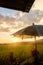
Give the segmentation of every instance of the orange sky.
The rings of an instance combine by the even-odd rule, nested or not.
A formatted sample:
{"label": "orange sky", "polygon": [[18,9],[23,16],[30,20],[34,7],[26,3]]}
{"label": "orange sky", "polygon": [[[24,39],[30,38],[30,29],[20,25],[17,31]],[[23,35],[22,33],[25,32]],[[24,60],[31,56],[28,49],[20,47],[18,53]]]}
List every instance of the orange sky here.
{"label": "orange sky", "polygon": [[[26,26],[31,25],[26,22],[24,23],[23,21],[25,20],[22,21],[19,21],[19,18],[26,14],[22,12],[19,12],[19,14],[18,13],[15,14],[15,16],[12,14],[10,15],[8,14],[8,12],[10,13],[9,11],[6,13],[7,16],[6,18],[8,18],[7,20],[4,20],[4,18],[0,19],[1,22],[0,22],[0,43],[8,43],[8,42],[10,43],[15,41],[12,40],[12,36],[10,35],[19,29],[18,29]],[[42,13],[42,17],[38,23],[35,22],[36,24],[40,24],[43,25],[43,0],[35,0],[34,4],[33,5],[32,7],[31,10],[39,10],[42,11],[42,12],[39,12],[39,13]],[[12,19],[8,18],[8,16],[11,17],[12,16],[13,18]],[[14,17],[17,18],[15,21]],[[5,15],[3,11],[3,15]],[[28,21],[31,22],[31,20]],[[9,23],[7,21],[9,21]],[[13,23],[11,21],[13,21]],[[1,15],[0,15],[1,18]],[[19,15],[19,17],[18,16]],[[37,14],[37,13],[36,13]],[[8,14],[8,15],[7,14]],[[39,14],[40,15],[40,14]],[[17,15],[17,16],[16,16]],[[40,16],[39,16],[40,17]],[[9,20],[8,19],[9,19]],[[32,20],[33,21],[33,20]],[[10,22],[11,22],[11,23]],[[19,22],[19,23],[18,23]]]}

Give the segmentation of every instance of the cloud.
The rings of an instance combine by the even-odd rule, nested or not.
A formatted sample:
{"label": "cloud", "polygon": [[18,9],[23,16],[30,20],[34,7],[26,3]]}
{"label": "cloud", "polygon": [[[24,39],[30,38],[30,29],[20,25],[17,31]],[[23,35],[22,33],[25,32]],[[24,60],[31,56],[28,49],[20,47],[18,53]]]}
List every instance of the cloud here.
{"label": "cloud", "polygon": [[3,28],[1,29],[0,27],[0,32],[9,32],[9,29],[7,28]]}
{"label": "cloud", "polygon": [[26,13],[21,12],[17,11],[19,12],[16,12],[16,14],[11,14],[11,16],[6,16],[8,15],[4,16],[1,14],[0,15],[0,23],[7,22],[5,23],[15,28],[19,28],[23,26],[25,25],[23,24],[27,25],[22,21],[20,20],[19,22],[18,18],[19,20],[22,16],[23,18],[23,15]]}
{"label": "cloud", "polygon": [[6,31],[4,32],[9,32],[13,30],[15,30],[13,31],[20,29],[18,28],[22,28],[33,23],[34,21],[34,23],[39,22],[40,22],[41,18],[42,20],[43,15],[43,11],[37,10],[30,10],[30,12],[28,13],[18,12],[14,15],[13,13],[11,16],[4,16],[0,14],[0,31],[4,31],[2,32]]}
{"label": "cloud", "polygon": [[32,10],[28,13],[24,14],[25,15],[18,19],[21,21],[24,21],[26,23],[30,23],[28,24],[35,22],[39,22],[43,16],[43,11],[37,10]]}
{"label": "cloud", "polygon": [[[13,29],[15,30],[15,29],[18,29],[21,28],[21,27],[26,26],[26,25],[25,26],[23,21],[18,21],[19,18],[22,16],[22,13],[20,13],[18,12],[16,13],[16,18],[14,18],[15,15],[12,16],[4,16],[0,14],[0,27],[2,29],[2,31],[11,31]],[[17,13],[19,13],[17,14]],[[4,29],[4,30],[3,30]],[[7,29],[7,30],[6,29]],[[8,30],[9,29],[9,30]]]}
{"label": "cloud", "polygon": [[4,16],[0,14],[0,23],[1,21],[8,22],[10,23],[15,21],[15,18],[8,16]]}
{"label": "cloud", "polygon": [[31,9],[38,10],[36,9],[40,10],[43,10],[43,6],[42,8],[43,4],[43,0],[35,0],[34,5],[33,3],[33,8]]}

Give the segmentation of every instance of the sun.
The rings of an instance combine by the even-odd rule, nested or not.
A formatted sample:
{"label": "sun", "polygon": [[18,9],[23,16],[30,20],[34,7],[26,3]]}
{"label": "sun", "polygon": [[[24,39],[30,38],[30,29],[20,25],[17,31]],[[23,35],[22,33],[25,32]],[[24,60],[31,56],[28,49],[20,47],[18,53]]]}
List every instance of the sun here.
{"label": "sun", "polygon": [[22,39],[18,37],[14,37],[13,39],[12,37],[13,42],[20,42],[21,40]]}
{"label": "sun", "polygon": [[[22,39],[21,37],[13,37],[12,40],[12,42],[16,43],[17,42],[34,42],[35,40],[35,38],[26,38]],[[43,39],[43,37],[36,37],[36,41],[37,40]]]}

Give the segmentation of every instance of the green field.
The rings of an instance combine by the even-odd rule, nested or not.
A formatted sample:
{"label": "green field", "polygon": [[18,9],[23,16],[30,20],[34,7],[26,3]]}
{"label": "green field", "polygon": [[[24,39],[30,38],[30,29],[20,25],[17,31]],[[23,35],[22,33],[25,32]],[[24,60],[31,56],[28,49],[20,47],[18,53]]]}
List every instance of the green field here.
{"label": "green field", "polygon": [[[23,45],[19,45],[15,46],[14,44],[7,45],[9,44],[5,45],[4,43],[4,45],[0,45],[0,55],[4,56],[5,55],[10,54],[8,53],[13,52],[15,56],[19,56],[22,52],[23,55],[23,52],[25,56],[29,56],[31,52],[32,48],[33,50],[35,46],[33,45],[35,44]],[[37,48],[41,55],[42,53],[43,55],[43,44],[37,44]]]}
{"label": "green field", "polygon": [[[13,44],[9,44],[5,45],[7,44],[0,45],[0,60],[2,58],[3,60],[3,58],[7,59],[11,51],[12,52],[13,52],[14,57],[24,59],[29,58],[31,56],[31,52],[34,48],[35,47],[34,44],[21,45],[15,45],[15,43]],[[40,58],[41,56],[43,59],[43,44],[37,44],[37,48],[40,54]],[[30,61],[30,60],[29,59],[29,61]]]}

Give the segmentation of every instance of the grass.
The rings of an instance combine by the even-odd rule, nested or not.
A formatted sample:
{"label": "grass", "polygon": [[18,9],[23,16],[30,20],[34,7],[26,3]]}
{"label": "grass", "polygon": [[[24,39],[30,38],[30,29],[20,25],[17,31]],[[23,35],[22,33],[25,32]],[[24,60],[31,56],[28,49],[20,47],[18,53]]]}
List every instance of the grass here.
{"label": "grass", "polygon": [[[13,44],[9,45],[0,45],[0,55],[7,55],[11,52],[13,52],[15,56],[19,56],[22,52],[23,55],[23,52],[25,56],[29,56],[31,54],[31,50],[34,49],[34,44],[24,45],[18,45],[16,46]],[[41,55],[42,53],[43,55],[43,44],[37,44],[37,48]]]}
{"label": "grass", "polygon": [[[34,48],[34,44],[30,44],[29,42],[29,45],[27,41],[25,45],[14,45],[17,44],[24,44],[22,43],[18,43],[10,44],[6,44],[0,45],[0,60],[1,58],[4,59],[8,58],[11,51],[12,52],[13,52],[14,57],[18,58],[25,59],[28,61],[28,59],[31,55],[32,48],[33,50]],[[40,45],[38,42],[37,47],[37,48],[40,54],[40,57],[43,58],[43,44],[40,43]],[[30,62],[33,60],[29,59],[29,63]],[[5,60],[5,61],[6,61],[7,60]]]}

